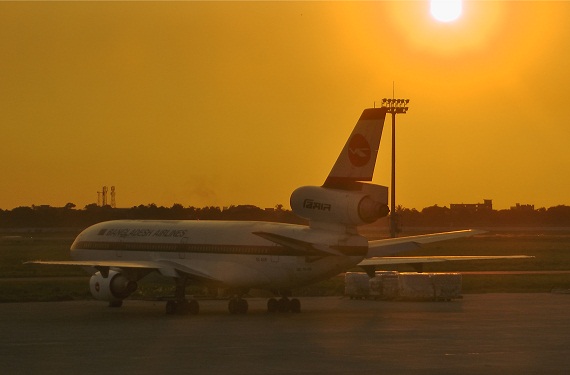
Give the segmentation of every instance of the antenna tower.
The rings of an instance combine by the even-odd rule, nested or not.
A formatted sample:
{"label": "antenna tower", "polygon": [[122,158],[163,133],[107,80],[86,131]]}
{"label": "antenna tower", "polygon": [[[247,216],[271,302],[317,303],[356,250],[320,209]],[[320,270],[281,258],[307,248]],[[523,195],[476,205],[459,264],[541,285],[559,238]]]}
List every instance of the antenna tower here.
{"label": "antenna tower", "polygon": [[103,186],[102,191],[102,206],[106,206],[107,204],[107,200],[108,188],[107,186]]}
{"label": "antenna tower", "polygon": [[110,192],[111,198],[111,206],[112,208],[116,208],[115,191],[115,186],[111,186],[111,194]]}

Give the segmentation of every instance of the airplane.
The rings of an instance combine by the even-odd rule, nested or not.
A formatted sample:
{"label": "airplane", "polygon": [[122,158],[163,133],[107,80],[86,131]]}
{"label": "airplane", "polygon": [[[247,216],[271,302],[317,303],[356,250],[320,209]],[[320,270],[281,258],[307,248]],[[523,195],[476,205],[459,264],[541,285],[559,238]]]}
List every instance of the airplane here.
{"label": "airplane", "polygon": [[422,244],[474,235],[478,231],[466,230],[370,241],[358,233],[357,226],[372,223],[389,214],[387,187],[371,183],[375,166],[386,114],[386,108],[368,108],[363,111],[327,178],[322,186],[303,186],[293,191],[290,200],[292,212],[310,222],[306,225],[254,221],[122,220],[102,222],[89,227],[80,233],[70,247],[72,261],[33,261],[27,263],[84,266],[95,272],[90,280],[90,291],[96,299],[108,302],[110,307],[119,307],[138,287],[138,281],[152,272],[156,272],[175,281],[174,297],[166,302],[166,314],[197,314],[199,310],[198,300],[186,298],[186,286],[190,284],[225,287],[231,291],[228,308],[231,314],[245,314],[248,310],[248,302],[244,297],[250,289],[264,289],[273,292],[277,298],[270,298],[267,303],[267,312],[301,312],[301,302],[296,298],[292,298],[292,289],[326,279],[358,266],[362,266],[372,278],[377,265],[400,263],[419,263],[453,260],[494,259],[498,257],[392,257],[398,253],[410,250]]}

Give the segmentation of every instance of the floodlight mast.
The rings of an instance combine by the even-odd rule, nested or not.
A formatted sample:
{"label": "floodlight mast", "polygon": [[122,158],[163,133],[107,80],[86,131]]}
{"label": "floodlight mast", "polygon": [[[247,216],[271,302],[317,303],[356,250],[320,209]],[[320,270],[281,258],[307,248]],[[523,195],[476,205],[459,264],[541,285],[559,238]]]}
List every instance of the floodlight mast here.
{"label": "floodlight mast", "polygon": [[392,238],[396,237],[399,230],[399,225],[396,211],[395,194],[395,189],[396,185],[395,178],[395,144],[396,136],[395,138],[396,130],[396,114],[404,114],[407,112],[408,108],[409,99],[388,99],[384,98],[382,101],[382,108],[385,108],[387,113],[392,114],[392,144],[391,177],[391,196],[390,229],[390,234]]}

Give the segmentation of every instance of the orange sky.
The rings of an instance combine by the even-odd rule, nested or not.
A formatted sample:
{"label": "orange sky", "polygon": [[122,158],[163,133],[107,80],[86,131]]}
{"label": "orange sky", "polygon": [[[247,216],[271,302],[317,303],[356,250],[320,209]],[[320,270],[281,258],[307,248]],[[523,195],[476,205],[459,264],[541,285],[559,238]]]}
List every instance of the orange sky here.
{"label": "orange sky", "polygon": [[[495,208],[507,208],[517,203],[546,207],[570,203],[570,138],[568,94],[570,83],[570,27],[570,2],[465,2],[463,16],[455,23],[441,24],[430,18],[428,2],[383,2],[126,2],[0,3],[0,102],[2,209],[43,204],[62,206],[71,201],[80,208],[97,201],[97,192],[103,185],[116,186],[118,207],[153,203],[166,206],[252,204],[264,207],[289,204],[290,193],[298,186],[322,184],[362,110],[391,95],[394,80],[397,96],[411,99],[409,113],[398,118],[397,203],[410,208],[493,200]],[[390,126],[386,126],[374,182],[389,185]]]}

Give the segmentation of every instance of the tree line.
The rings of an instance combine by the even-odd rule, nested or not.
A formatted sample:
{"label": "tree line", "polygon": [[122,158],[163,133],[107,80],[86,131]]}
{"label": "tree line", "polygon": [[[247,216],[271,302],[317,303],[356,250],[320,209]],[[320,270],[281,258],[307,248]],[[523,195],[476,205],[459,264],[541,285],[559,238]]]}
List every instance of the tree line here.
{"label": "tree line", "polygon": [[109,205],[101,207],[95,204],[88,205],[83,209],[76,209],[74,203],[69,203],[62,207],[56,207],[46,206],[18,207],[11,210],[0,210],[0,228],[84,228],[103,221],[116,220],[256,220],[291,223],[303,223],[303,221],[293,214],[290,210],[285,210],[280,204],[272,209],[263,209],[250,205],[231,206],[222,208],[213,206],[201,207],[185,207],[180,204],[175,204],[170,207],[159,206],[155,204],[141,205],[128,208],[113,208]]}
{"label": "tree line", "polygon": [[534,209],[513,207],[510,209],[500,210],[484,209],[480,210],[460,209],[451,209],[447,207],[442,207],[435,205],[423,209],[419,211],[415,209],[408,209],[401,206],[397,207],[396,214],[400,226],[417,227],[435,226],[455,228],[476,227],[570,227],[570,206],[560,205],[548,208],[544,208]]}
{"label": "tree line", "polygon": [[[62,207],[41,206],[19,207],[9,210],[0,210],[0,228],[84,228],[102,221],[127,219],[135,220],[252,220],[306,224],[305,220],[299,218],[290,210],[284,209],[281,204],[271,209],[264,209],[250,205],[240,205],[221,208],[213,206],[201,207],[185,207],[179,203],[169,207],[159,206],[155,204],[141,205],[128,208],[113,208],[109,206],[100,207],[95,204],[91,204],[82,209],[77,209],[73,203],[69,203]],[[445,227],[454,228],[477,227],[570,227],[570,206],[560,205],[554,207],[537,209],[481,210],[460,210],[435,205],[418,210],[398,206],[396,210],[397,221],[400,227]]]}

